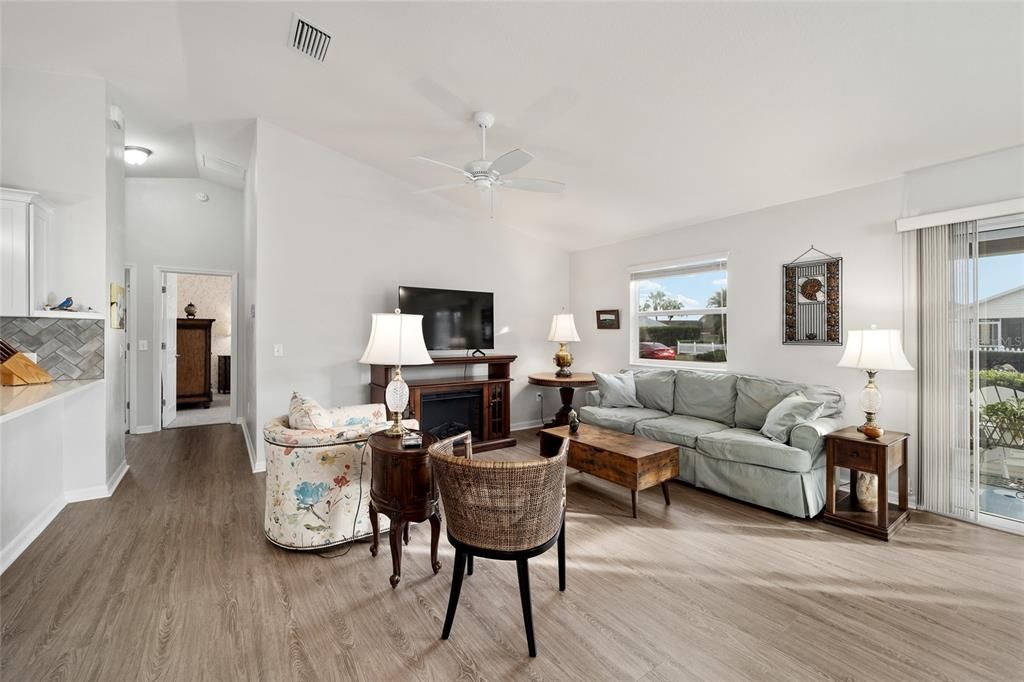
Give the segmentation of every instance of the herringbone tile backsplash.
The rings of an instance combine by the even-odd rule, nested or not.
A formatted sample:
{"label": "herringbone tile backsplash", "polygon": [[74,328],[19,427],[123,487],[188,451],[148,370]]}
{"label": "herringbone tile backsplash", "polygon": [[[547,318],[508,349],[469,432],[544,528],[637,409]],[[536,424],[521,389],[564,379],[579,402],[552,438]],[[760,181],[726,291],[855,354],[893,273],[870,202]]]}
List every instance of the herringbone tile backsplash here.
{"label": "herringbone tile backsplash", "polygon": [[38,364],[56,380],[95,379],[104,377],[104,320],[13,317],[2,317],[0,321],[0,337],[22,352],[33,352],[38,354]]}

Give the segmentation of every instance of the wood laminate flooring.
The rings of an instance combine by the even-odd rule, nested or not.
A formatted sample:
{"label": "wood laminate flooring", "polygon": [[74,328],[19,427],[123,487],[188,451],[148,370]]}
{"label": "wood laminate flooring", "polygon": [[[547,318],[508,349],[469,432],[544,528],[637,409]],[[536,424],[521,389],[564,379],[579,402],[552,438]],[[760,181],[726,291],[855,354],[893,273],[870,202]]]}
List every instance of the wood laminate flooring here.
{"label": "wood laminate flooring", "polygon": [[[480,560],[466,581],[451,640],[439,640],[451,580],[452,550],[442,538],[442,572],[434,577],[428,565],[429,524],[415,526],[403,560],[403,581],[394,592],[389,585],[390,557],[386,542],[375,560],[363,542],[336,559],[285,551],[269,545],[262,534],[263,475],[251,475],[240,428],[219,424],[128,438],[129,473],[111,499],[71,504],[3,575],[0,596],[0,679],[7,680],[256,680],[541,679],[574,680],[1021,679],[1024,649],[1024,538],[920,513],[888,544],[815,521],[793,519],[675,483],[668,508],[658,487],[641,493],[640,518],[631,519],[628,490],[579,473],[568,476],[568,591],[558,593],[554,550],[530,562],[538,659],[527,658],[514,564]],[[534,432],[520,432],[518,448],[480,455],[500,458],[537,456]]]}

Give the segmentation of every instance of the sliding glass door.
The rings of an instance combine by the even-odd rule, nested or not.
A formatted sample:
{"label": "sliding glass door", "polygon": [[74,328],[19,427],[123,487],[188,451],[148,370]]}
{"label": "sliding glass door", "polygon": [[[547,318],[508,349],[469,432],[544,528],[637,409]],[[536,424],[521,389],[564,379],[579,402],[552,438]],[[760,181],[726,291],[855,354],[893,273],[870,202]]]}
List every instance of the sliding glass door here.
{"label": "sliding glass door", "polygon": [[977,328],[971,364],[979,369],[971,401],[972,419],[977,426],[974,432],[972,476],[979,521],[1005,525],[1024,524],[1024,226],[998,227],[991,229],[980,223],[978,232],[975,264],[977,281]]}

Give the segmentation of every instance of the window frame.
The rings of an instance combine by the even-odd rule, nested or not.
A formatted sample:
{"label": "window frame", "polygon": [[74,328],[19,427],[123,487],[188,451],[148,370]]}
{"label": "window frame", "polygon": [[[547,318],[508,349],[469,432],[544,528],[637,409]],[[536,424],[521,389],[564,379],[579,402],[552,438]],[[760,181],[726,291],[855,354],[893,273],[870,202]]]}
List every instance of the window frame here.
{"label": "window frame", "polygon": [[[640,282],[662,276],[674,274],[681,274],[688,270],[721,262],[727,278],[729,254],[725,252],[683,259],[644,264],[633,266],[627,270],[627,278],[629,294],[629,364],[633,366],[684,369],[696,369],[713,372],[728,372],[728,306],[717,308],[700,308],[658,311],[639,311],[638,290]],[[639,323],[641,318],[671,315],[685,316],[704,315],[710,314],[722,315],[725,319],[722,329],[725,338],[726,362],[716,363],[687,360],[659,360],[639,357]]]}
{"label": "window frame", "polygon": [[[978,333],[978,346],[980,350],[999,350],[1003,348],[1002,337],[1002,318],[983,318],[978,321],[979,332]],[[993,344],[986,344],[982,342],[981,326],[987,326],[995,329],[995,333],[990,335],[989,341],[994,339],[997,343]]]}

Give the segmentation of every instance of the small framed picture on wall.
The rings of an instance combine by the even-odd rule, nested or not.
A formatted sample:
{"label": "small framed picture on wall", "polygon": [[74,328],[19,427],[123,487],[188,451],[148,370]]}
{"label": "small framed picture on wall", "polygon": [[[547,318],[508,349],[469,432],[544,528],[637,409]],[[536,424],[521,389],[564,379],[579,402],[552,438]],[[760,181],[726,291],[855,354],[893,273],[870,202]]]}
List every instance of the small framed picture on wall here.
{"label": "small framed picture on wall", "polygon": [[612,330],[616,330],[620,329],[620,311],[617,309],[611,309],[607,310],[596,310],[596,323],[598,329]]}

